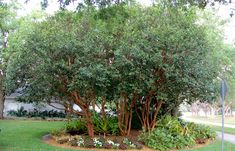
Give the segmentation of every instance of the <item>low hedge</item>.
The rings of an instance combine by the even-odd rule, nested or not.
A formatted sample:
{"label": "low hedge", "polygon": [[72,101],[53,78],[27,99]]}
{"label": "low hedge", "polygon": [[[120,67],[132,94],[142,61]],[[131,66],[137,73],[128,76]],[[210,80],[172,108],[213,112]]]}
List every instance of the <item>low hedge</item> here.
{"label": "low hedge", "polygon": [[10,116],[21,117],[30,117],[28,118],[34,117],[49,118],[47,117],[51,118],[55,117],[60,118],[65,118],[66,116],[66,114],[65,113],[61,111],[52,110],[46,111],[48,110],[40,111],[36,109],[35,109],[32,111],[28,111],[24,109],[24,107],[19,108],[21,109],[16,110],[12,110],[8,111],[8,115]]}

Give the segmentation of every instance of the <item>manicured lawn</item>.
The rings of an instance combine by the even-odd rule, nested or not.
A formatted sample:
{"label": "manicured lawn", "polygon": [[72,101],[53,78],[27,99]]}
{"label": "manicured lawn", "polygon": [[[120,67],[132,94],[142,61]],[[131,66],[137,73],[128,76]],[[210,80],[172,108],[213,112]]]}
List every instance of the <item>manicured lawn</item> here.
{"label": "manicured lawn", "polygon": [[43,143],[41,139],[43,135],[47,134],[49,132],[54,129],[58,129],[64,125],[64,122],[57,122],[37,121],[31,121],[25,120],[27,121],[9,120],[0,121],[0,128],[1,129],[0,136],[0,151],[66,151],[64,150],[69,151],[69,150],[53,147],[49,145]]}
{"label": "manicured lawn", "polygon": [[[217,123],[221,123],[221,116],[211,117],[194,117],[192,116],[188,118],[197,120],[210,122]],[[225,120],[225,124],[228,124],[235,125],[235,117],[226,117]],[[233,134],[235,135],[235,128],[231,128],[225,127],[224,131],[226,132],[224,133]],[[204,124],[208,126],[209,126],[214,130],[216,131],[220,131],[221,133],[221,126],[217,126],[211,125],[207,123]]]}
{"label": "manicured lawn", "polygon": [[[24,120],[26,121],[18,120],[5,120],[1,121],[0,119],[0,130],[1,128],[0,137],[0,151],[71,151],[73,150],[54,147],[43,143],[41,139],[43,135],[44,135],[51,131],[51,130],[61,128],[64,124],[64,122],[56,122],[40,121],[36,121]],[[220,151],[221,149],[221,143],[220,141],[216,141],[216,142],[210,145],[203,147],[199,149],[194,149],[190,151]],[[225,151],[234,151],[235,149],[235,144],[227,143],[226,141],[225,146]],[[181,150],[184,151],[189,151],[187,150]]]}
{"label": "manicured lawn", "polygon": [[[221,123],[222,119],[221,120],[221,116],[209,117],[201,117],[189,116],[188,118],[197,120],[210,122],[217,123]],[[228,124],[235,125],[235,117],[225,117],[225,124]]]}
{"label": "manicured lawn", "polygon": [[[235,128],[229,128],[225,127],[224,130],[225,133],[231,134],[235,135]],[[213,130],[221,132],[221,126],[215,126],[207,125],[210,126]]]}
{"label": "manicured lawn", "polygon": [[[181,150],[184,151],[221,151],[221,141],[216,141],[216,142],[207,146],[196,149],[186,150]],[[225,142],[224,151],[235,151],[235,144],[230,144],[232,143]]]}

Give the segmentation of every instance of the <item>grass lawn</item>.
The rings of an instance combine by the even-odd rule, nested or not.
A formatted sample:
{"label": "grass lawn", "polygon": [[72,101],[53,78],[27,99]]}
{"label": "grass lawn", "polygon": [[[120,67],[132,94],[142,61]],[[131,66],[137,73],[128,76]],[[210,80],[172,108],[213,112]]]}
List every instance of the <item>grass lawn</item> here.
{"label": "grass lawn", "polygon": [[[204,121],[217,123],[221,123],[221,116],[213,117],[194,117],[192,116],[188,118],[202,121]],[[226,117],[225,120],[225,124],[228,124],[235,125],[235,117]],[[224,133],[233,134],[235,135],[235,128],[231,128],[225,127],[224,131],[226,132]],[[214,130],[216,131],[220,131],[221,133],[221,128],[222,130],[221,126],[216,126],[208,124],[204,124],[210,127]]]}
{"label": "grass lawn", "polygon": [[[0,137],[0,151],[71,151],[73,150],[54,147],[51,146],[43,143],[41,139],[43,135],[44,135],[50,132],[51,130],[61,128],[64,124],[64,122],[52,122],[44,121],[16,120],[0,120],[0,130],[1,128]],[[189,150],[192,151],[220,151],[221,149],[221,144],[218,140],[216,142],[210,145],[197,149]],[[225,146],[225,151],[234,151],[235,149],[235,144],[227,143],[226,141]],[[181,150],[184,151],[189,151],[187,150]]]}
{"label": "grass lawn", "polygon": [[[181,150],[184,151],[221,151],[221,141],[216,141],[216,142],[204,147],[196,149],[186,150]],[[230,144],[232,143],[225,142],[224,151],[235,151],[235,144]]]}
{"label": "grass lawn", "polygon": [[[231,134],[235,135],[235,128],[229,128],[225,127],[224,130],[225,133]],[[207,125],[210,127],[214,130],[217,131],[221,132],[221,126],[215,126]]]}
{"label": "grass lawn", "polygon": [[[217,123],[221,123],[222,119],[221,120],[221,116],[209,117],[201,117],[189,116],[188,118],[197,120],[210,122]],[[225,124],[228,124],[235,125],[235,117],[225,117]]]}
{"label": "grass lawn", "polygon": [[43,143],[41,139],[43,135],[47,134],[49,132],[54,129],[58,129],[64,125],[64,122],[57,122],[37,121],[31,121],[27,120],[23,121],[13,120],[5,120],[1,121],[0,119],[0,130],[1,128],[0,137],[0,151],[69,151],[69,150],[53,147],[49,145]]}

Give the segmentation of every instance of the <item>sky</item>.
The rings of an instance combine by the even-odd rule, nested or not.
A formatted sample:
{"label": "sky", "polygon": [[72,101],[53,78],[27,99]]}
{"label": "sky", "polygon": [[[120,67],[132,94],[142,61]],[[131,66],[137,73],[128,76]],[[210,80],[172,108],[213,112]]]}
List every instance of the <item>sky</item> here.
{"label": "sky", "polygon": [[[25,0],[18,0],[23,6],[24,7],[20,13],[25,14],[29,13],[33,10],[40,10],[41,6],[40,5],[41,0],[30,0],[27,4],[27,5],[24,4]],[[59,9],[59,4],[56,2],[59,0],[47,0],[49,1],[49,5],[47,9],[46,10],[49,14],[53,14],[55,11]],[[138,2],[144,5],[150,5],[152,2],[152,0],[135,0]],[[68,7],[72,9],[76,7],[76,1],[73,5],[73,3]],[[82,0],[78,0],[78,2],[80,1]]]}
{"label": "sky", "polygon": [[233,10],[234,16],[232,17],[230,17],[231,11],[232,9],[235,9],[235,3],[233,0],[233,3],[229,5],[221,5],[217,6],[217,14],[223,19],[227,19],[228,21],[229,22],[225,25],[224,30],[225,38],[225,42],[233,44],[234,47],[235,45],[235,11]]}
{"label": "sky", "polygon": [[[216,5],[216,10],[215,12],[223,19],[229,20],[228,21],[228,22],[224,27],[225,42],[233,44],[235,46],[234,44],[235,40],[235,10],[234,12],[234,16],[230,18],[231,8],[235,8],[235,2],[231,3],[233,4],[227,5]],[[21,16],[22,16],[26,15],[33,11],[36,11],[41,9],[41,5],[40,4],[41,0],[30,0],[27,4],[26,6],[25,2],[24,4],[25,0],[18,0],[22,5],[22,9],[17,13]],[[47,13],[52,14],[59,9],[59,5],[57,2],[57,0],[49,0],[49,5],[46,10]],[[152,0],[138,0],[136,1],[144,5],[150,5],[152,2]],[[69,7],[70,9],[75,8],[76,4],[71,4]],[[5,0],[7,1],[9,0]]]}

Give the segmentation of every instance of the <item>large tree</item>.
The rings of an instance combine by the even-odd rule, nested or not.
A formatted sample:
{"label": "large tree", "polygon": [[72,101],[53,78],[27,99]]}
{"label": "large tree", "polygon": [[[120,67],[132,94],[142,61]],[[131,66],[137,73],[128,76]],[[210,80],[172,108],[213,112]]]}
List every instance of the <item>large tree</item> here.
{"label": "large tree", "polygon": [[218,74],[218,64],[210,60],[213,51],[219,51],[219,47],[215,47],[214,39],[207,36],[207,29],[202,25],[195,23],[199,20],[196,15],[196,10],[192,8],[187,11],[181,9],[169,7],[162,7],[156,6],[147,9],[147,11],[143,10],[135,14],[133,18],[130,18],[123,30],[125,34],[122,38],[122,42],[115,58],[114,65],[118,64],[118,69],[122,72],[123,82],[120,84],[128,88],[120,90],[126,90],[137,105],[136,111],[139,113],[139,117],[143,128],[150,130],[155,127],[157,114],[162,105],[173,106],[176,108],[181,103],[186,100],[190,102],[197,100],[207,101],[212,99],[216,96],[215,89],[215,80]]}
{"label": "large tree", "polygon": [[[142,125],[147,130],[152,130],[155,126],[157,116],[162,106],[166,104],[170,106],[174,105],[178,106],[182,101],[208,100],[216,94],[214,86],[215,80],[218,74],[217,69],[218,65],[214,62],[210,60],[214,52],[220,49],[212,37],[208,36],[208,30],[204,25],[199,23],[195,7],[186,10],[181,7],[172,7],[171,3],[153,6],[146,8],[134,5],[126,5],[122,3],[104,8],[98,9],[91,7],[75,13],[65,11],[61,11],[53,16],[39,20],[34,21],[28,29],[17,33],[12,38],[12,43],[8,49],[12,54],[8,65],[7,76],[7,87],[11,90],[21,87],[23,90],[22,100],[34,102],[59,103],[63,105],[67,111],[84,117],[87,123],[88,131],[89,136],[94,136],[92,117],[92,112],[90,106],[100,97],[104,103],[107,101],[115,102],[118,115],[119,127],[122,134],[127,136],[130,132],[132,115],[135,109]],[[78,105],[82,110],[80,113],[72,108],[74,104]]]}
{"label": "large tree", "polygon": [[14,10],[15,8],[13,4],[7,4],[0,1],[0,119],[4,118],[3,117],[3,114],[5,98],[5,77],[5,73],[7,61],[7,58],[4,57],[5,49],[7,48],[8,44],[8,38],[9,32],[13,30],[15,27],[14,22],[15,12]]}
{"label": "large tree", "polygon": [[[105,37],[105,34],[102,30],[102,24],[93,24],[94,17],[89,12],[82,14],[76,14],[62,11],[53,17],[49,18],[45,21],[37,23],[32,28],[32,32],[28,32],[26,37],[20,38],[21,46],[17,45],[18,52],[16,52],[9,65],[9,72],[8,77],[13,76],[17,73],[17,86],[25,88],[23,98],[29,101],[42,101],[50,104],[52,100],[63,105],[67,111],[72,112],[78,115],[85,117],[87,124],[89,137],[94,135],[93,126],[91,115],[89,108],[91,104],[102,89],[106,82],[108,72],[104,67],[108,62],[100,37]],[[82,112],[78,112],[72,108],[73,104],[78,105],[82,110]],[[14,84],[9,84],[9,86],[14,87]],[[13,44],[12,49],[15,49]],[[12,63],[17,63],[13,65]]]}

